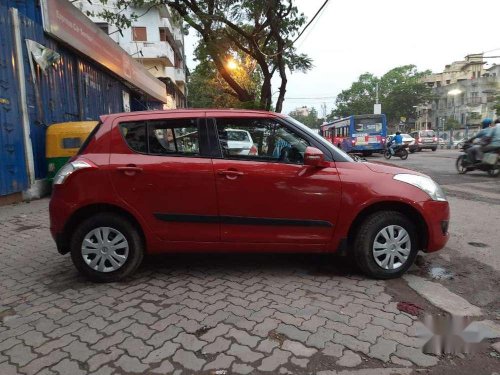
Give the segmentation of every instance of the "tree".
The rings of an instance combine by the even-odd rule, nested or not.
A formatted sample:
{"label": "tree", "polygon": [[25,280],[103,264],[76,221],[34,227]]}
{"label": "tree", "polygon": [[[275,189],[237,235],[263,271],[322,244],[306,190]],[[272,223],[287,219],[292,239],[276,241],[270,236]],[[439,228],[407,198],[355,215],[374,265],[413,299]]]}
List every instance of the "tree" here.
{"label": "tree", "polygon": [[233,77],[239,84],[255,96],[255,101],[241,102],[227,83],[221,76],[213,63],[205,54],[201,45],[195,51],[196,58],[199,62],[193,72],[191,72],[188,84],[188,106],[195,108],[238,108],[253,109],[259,107],[259,100],[260,94],[259,89],[262,82],[260,71],[256,66],[255,60],[253,60],[247,56],[240,56],[232,70]]}
{"label": "tree", "polygon": [[414,106],[423,104],[432,99],[431,90],[425,83],[421,82],[421,78],[428,74],[428,71],[418,72],[414,65],[407,65],[398,67],[392,69],[379,78],[370,73],[365,73],[361,75],[357,81],[353,83],[349,89],[343,91],[337,96],[336,103],[336,107],[328,117],[329,120],[336,116],[343,117],[352,115],[372,113],[375,102],[376,94],[376,86],[379,85],[379,98],[383,111],[386,115],[390,124],[397,124],[401,117],[414,118],[416,114]]}
{"label": "tree", "polygon": [[323,122],[323,119],[319,118],[318,117],[318,113],[315,107],[312,107],[309,111],[308,115],[307,116],[303,115],[300,111],[293,111],[289,113],[289,115],[298,121],[309,127],[314,129],[318,129]]}
{"label": "tree", "polygon": [[122,11],[128,8],[135,9],[151,8],[162,5],[167,5],[176,12],[185,23],[198,32],[206,52],[220,75],[241,102],[256,102],[257,95],[240,84],[227,65],[227,61],[240,53],[254,59],[263,77],[258,98],[259,108],[270,110],[272,103],[272,90],[271,81],[275,73],[279,73],[279,93],[275,110],[281,112],[286,91],[287,79],[287,70],[292,71],[297,70],[306,71],[312,68],[312,60],[305,55],[297,53],[293,45],[294,41],[305,21],[305,16],[299,12],[293,0],[208,0],[202,1],[182,0],[99,0],[103,4],[113,1],[118,9],[114,13],[106,10],[99,12],[99,16],[121,28],[130,27],[133,20],[137,19],[137,15],[128,16]]}
{"label": "tree", "polygon": [[447,130],[445,131],[460,129],[461,127],[461,126],[460,122],[455,119],[451,117],[450,117],[446,119],[444,126],[444,130]]}

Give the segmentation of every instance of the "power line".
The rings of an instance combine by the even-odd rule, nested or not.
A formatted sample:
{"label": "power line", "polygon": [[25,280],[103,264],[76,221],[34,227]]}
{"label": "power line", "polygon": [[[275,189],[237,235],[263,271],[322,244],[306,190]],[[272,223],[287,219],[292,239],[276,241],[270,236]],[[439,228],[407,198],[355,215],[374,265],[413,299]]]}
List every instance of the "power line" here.
{"label": "power line", "polygon": [[327,4],[329,1],[330,0],[325,0],[324,2],[312,18],[306,25],[298,35],[293,41],[291,44],[293,45],[302,35],[316,18],[323,9]]}

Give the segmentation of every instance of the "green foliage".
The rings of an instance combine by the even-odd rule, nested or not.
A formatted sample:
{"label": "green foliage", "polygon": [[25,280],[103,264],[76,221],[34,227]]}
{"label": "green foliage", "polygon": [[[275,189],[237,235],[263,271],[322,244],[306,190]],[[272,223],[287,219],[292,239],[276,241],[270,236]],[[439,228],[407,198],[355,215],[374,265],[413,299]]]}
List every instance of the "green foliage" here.
{"label": "green foliage", "polygon": [[493,110],[494,108],[497,117],[499,117],[500,115],[500,95],[497,95],[495,98],[495,104],[493,106]]}
{"label": "green foliage", "polygon": [[460,122],[455,119],[450,117],[451,118],[447,118],[444,125],[444,130],[451,130],[460,129],[461,127],[461,126]]}
{"label": "green foliage", "polygon": [[289,113],[289,115],[298,121],[311,128],[315,129],[319,129],[320,125],[324,122],[322,118],[318,118],[318,113],[315,107],[313,107],[309,110],[309,114],[306,116],[302,115],[299,111],[293,111]]}
{"label": "green foliage", "polygon": [[358,80],[352,84],[350,88],[341,92],[336,99],[336,107],[327,118],[332,120],[334,116],[343,117],[351,115],[373,113],[373,107],[376,97],[376,85],[379,84],[379,101],[382,106],[382,112],[386,114],[390,124],[394,124],[398,123],[401,117],[411,118],[416,116],[414,105],[415,106],[423,104],[432,98],[431,89],[419,80],[430,72],[418,72],[414,65],[406,65],[392,69],[379,78],[370,73],[365,73],[360,76]]}
{"label": "green foliage", "polygon": [[[312,68],[312,60],[305,55],[296,52],[293,42],[306,20],[304,14],[299,12],[293,0],[207,0],[203,1],[181,0],[117,0],[117,12],[104,11],[97,15],[120,28],[127,28],[145,12],[154,7],[167,5],[188,25],[197,32],[200,37],[199,47],[205,50],[207,60],[211,60],[221,79],[226,82],[227,87],[218,87],[222,90],[230,89],[239,101],[257,103],[262,109],[270,109],[272,104],[271,80],[276,73],[279,75],[279,96],[276,103],[276,111],[281,111],[286,89],[288,71],[306,71]],[[259,91],[246,88],[228,67],[226,63],[229,57],[254,60],[262,78]],[[127,16],[126,8],[137,10],[132,16]],[[109,0],[98,0],[105,5]]]}

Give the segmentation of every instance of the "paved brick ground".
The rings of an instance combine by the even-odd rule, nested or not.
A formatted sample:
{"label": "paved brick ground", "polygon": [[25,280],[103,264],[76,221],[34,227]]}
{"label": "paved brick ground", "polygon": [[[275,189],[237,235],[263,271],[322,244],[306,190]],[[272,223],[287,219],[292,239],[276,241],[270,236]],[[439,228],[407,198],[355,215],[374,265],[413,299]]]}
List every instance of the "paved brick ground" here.
{"label": "paved brick ground", "polygon": [[147,261],[131,281],[104,285],[92,284],[82,279],[75,271],[69,257],[58,255],[48,230],[47,200],[33,206],[34,214],[27,209],[0,216],[0,374],[44,374],[201,373],[224,369],[229,373],[243,374],[267,372],[280,373],[316,373],[333,374],[332,370],[355,368],[380,368],[380,374],[390,373],[390,368],[398,368],[397,373],[408,373],[416,367],[427,367],[437,364],[438,358],[423,354],[419,348],[422,343],[414,336],[415,318],[398,311],[392,297],[385,292],[384,282],[369,280],[357,275],[340,275],[334,272],[318,272],[318,258],[294,256],[166,256]]}

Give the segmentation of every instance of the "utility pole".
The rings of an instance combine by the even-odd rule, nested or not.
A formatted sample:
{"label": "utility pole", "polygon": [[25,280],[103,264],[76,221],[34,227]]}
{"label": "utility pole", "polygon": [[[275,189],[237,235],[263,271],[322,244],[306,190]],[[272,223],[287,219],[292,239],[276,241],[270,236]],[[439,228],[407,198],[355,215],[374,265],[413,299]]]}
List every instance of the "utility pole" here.
{"label": "utility pole", "polygon": [[326,104],[324,101],[321,105],[321,109],[323,117],[323,118],[326,122],[327,110]]}

